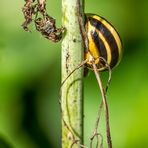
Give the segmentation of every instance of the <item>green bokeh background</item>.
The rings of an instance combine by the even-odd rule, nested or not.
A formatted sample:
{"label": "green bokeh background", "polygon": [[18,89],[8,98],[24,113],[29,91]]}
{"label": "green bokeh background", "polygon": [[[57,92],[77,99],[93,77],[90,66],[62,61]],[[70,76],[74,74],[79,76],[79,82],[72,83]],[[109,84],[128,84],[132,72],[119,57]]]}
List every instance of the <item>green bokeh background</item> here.
{"label": "green bokeh background", "polygon": [[[61,50],[60,43],[55,44],[42,37],[35,29],[33,25],[31,26],[32,30],[32,33],[25,32],[21,27],[22,22],[24,21],[21,11],[24,1],[14,0],[3,0],[0,4],[0,148],[5,148],[9,147],[18,148],[60,148],[60,136],[61,132],[60,125],[60,115],[58,103],[58,93],[60,86],[60,57]],[[148,142],[148,83],[147,73],[148,61],[148,4],[148,0],[114,0],[110,1],[106,0],[85,0],[85,8],[86,12],[98,14],[108,19],[117,29],[123,41],[124,53],[122,60],[119,66],[113,70],[112,76],[112,80],[107,97],[109,106],[111,133],[114,148],[148,148]],[[98,104],[101,98],[99,94],[99,89],[93,72],[90,72],[88,76],[84,80],[84,110],[85,116],[84,135],[85,144],[89,145],[89,139],[93,129],[97,113]],[[61,1],[57,0],[53,1],[47,0],[47,9],[50,15],[55,17],[57,21],[57,25],[61,26]],[[102,113],[100,128],[101,133],[105,136],[105,120]],[[107,73],[101,73],[104,84],[107,79]],[[105,143],[107,143],[104,140],[104,147],[107,147]]]}

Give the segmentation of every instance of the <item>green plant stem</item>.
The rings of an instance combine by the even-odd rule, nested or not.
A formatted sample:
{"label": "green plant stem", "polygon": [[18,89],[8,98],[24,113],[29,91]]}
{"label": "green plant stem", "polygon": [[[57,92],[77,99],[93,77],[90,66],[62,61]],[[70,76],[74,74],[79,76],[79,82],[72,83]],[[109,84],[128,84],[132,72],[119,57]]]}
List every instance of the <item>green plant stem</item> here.
{"label": "green plant stem", "polygon": [[[74,142],[74,140],[78,140],[82,145],[83,141],[83,86],[82,82],[83,74],[83,68],[79,68],[81,69],[77,70],[67,79],[62,87],[61,92],[61,99],[62,117],[66,124],[66,126],[62,121],[62,148],[69,148]],[[82,39],[79,26],[78,17],[77,0],[62,0],[62,14],[63,12],[62,20],[63,26],[65,29],[65,36],[62,43],[62,82],[63,82],[70,72],[76,68],[78,64],[80,64],[83,59],[83,54],[84,52]],[[80,0],[80,1],[82,5],[81,11],[83,12],[83,0]],[[74,144],[73,147],[80,147],[76,144]]]}

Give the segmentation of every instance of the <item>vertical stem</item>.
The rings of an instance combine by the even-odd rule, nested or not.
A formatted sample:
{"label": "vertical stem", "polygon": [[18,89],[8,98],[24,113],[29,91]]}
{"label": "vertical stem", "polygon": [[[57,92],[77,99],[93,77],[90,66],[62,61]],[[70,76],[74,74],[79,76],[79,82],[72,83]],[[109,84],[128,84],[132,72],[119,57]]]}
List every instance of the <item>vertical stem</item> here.
{"label": "vertical stem", "polygon": [[[62,148],[69,148],[72,144],[75,141],[71,141],[74,135],[75,139],[80,141],[80,143],[83,143],[83,89],[82,85],[83,69],[81,68],[77,70],[67,79],[62,87],[61,98],[62,115],[64,120],[67,125],[66,127],[62,121]],[[83,55],[84,51],[83,47],[82,38],[80,32],[79,24],[78,19],[78,15],[77,0],[62,0],[62,11],[63,15],[62,20],[63,26],[66,30],[65,32],[65,36],[62,43],[62,82],[67,77],[69,73],[77,67],[77,65],[83,61]],[[81,10],[83,13],[83,0],[80,0],[82,6]],[[79,147],[76,143],[73,147]]]}

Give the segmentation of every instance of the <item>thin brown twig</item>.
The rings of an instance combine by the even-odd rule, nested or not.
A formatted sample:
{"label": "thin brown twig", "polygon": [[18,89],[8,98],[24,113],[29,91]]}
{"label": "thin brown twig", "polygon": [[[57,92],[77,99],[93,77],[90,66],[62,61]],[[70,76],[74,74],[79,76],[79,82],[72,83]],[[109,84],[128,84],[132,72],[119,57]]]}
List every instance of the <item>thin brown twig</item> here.
{"label": "thin brown twig", "polygon": [[109,118],[108,105],[107,104],[105,92],[103,88],[102,82],[100,76],[100,74],[97,70],[97,68],[95,64],[93,62],[92,65],[94,70],[94,74],[95,73],[98,84],[99,85],[102,97],[102,99],[104,107],[106,122],[106,130],[107,138],[108,148],[112,148],[111,136],[110,133]]}
{"label": "thin brown twig", "polygon": [[79,143],[80,140],[75,140],[77,141],[74,141],[70,147],[71,148],[76,144],[81,148],[88,148],[88,147]]}
{"label": "thin brown twig", "polygon": [[99,133],[94,134],[91,138],[90,147],[91,148],[93,148],[93,141],[95,137],[97,137],[97,141],[96,148],[98,148],[99,140],[99,136],[101,138],[100,147],[101,148],[102,148],[103,144],[103,136]]}
{"label": "thin brown twig", "polygon": [[[104,90],[105,90],[105,96],[107,94],[108,88],[110,84],[111,80],[111,73],[112,73],[111,69],[106,60],[102,57],[100,57],[100,60],[104,60],[103,61],[105,64],[105,66],[108,70],[109,74],[107,83]],[[99,106],[97,119],[95,124],[95,128],[93,133],[95,133],[93,135],[97,133],[98,126],[100,118],[101,112],[103,106],[103,102],[101,99],[101,102]],[[93,137],[93,136],[92,135],[92,137]]]}
{"label": "thin brown twig", "polygon": [[63,81],[61,84],[61,88],[62,87],[68,78],[77,70],[83,66],[88,62],[88,59],[87,59],[83,61],[79,64],[78,64],[76,68],[73,68],[75,69],[71,71],[68,75]]}
{"label": "thin brown twig", "polygon": [[[98,130],[99,120],[100,122],[101,113],[103,105],[103,101],[101,99],[101,105],[100,103],[99,108],[97,118],[95,125],[95,127],[93,133],[93,134],[90,139],[90,148],[92,148],[92,144],[95,137],[97,138],[97,145],[98,143],[98,136],[99,134],[97,130]],[[97,148],[97,146],[95,147]]]}
{"label": "thin brown twig", "polygon": [[99,59],[103,61],[105,64],[106,69],[108,70],[108,74],[109,74],[107,83],[105,89],[105,95],[107,93],[109,85],[110,85],[111,79],[112,71],[110,66],[107,62],[103,57],[99,57]]}
{"label": "thin brown twig", "polygon": [[[97,137],[97,141],[98,140],[98,136],[99,132],[98,134],[98,128],[101,115],[101,113],[103,105],[103,101],[102,99],[98,109],[98,113],[96,121],[94,130],[92,135],[90,139],[91,140],[90,144],[91,146],[90,147],[92,148],[92,143],[94,138]],[[100,57],[100,59],[104,61],[105,65],[107,68],[109,72],[109,75],[107,83],[105,89],[105,95],[106,95],[109,85],[111,81],[111,69],[109,65],[108,65],[106,60],[104,58]],[[102,147],[103,141],[103,139],[100,145],[100,148]],[[98,143],[98,141],[96,142]]]}

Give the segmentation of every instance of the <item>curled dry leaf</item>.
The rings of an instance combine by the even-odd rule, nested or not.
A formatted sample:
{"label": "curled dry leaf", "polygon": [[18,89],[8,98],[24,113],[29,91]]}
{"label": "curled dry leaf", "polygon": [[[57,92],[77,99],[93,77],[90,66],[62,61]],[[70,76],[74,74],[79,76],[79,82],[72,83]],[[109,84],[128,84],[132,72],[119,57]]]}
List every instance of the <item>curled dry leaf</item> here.
{"label": "curled dry leaf", "polygon": [[[64,28],[57,28],[56,26],[56,22],[54,18],[49,15],[48,14],[46,10],[46,1],[44,0],[28,0],[24,1],[26,2],[23,8],[22,7],[22,11],[24,15],[25,20],[23,24],[22,25],[25,31],[30,31],[28,27],[30,23],[34,20],[35,26],[37,31],[38,31],[46,38],[54,42],[56,42],[60,41],[62,37],[62,33],[64,32]],[[40,17],[37,16],[40,15]]]}

